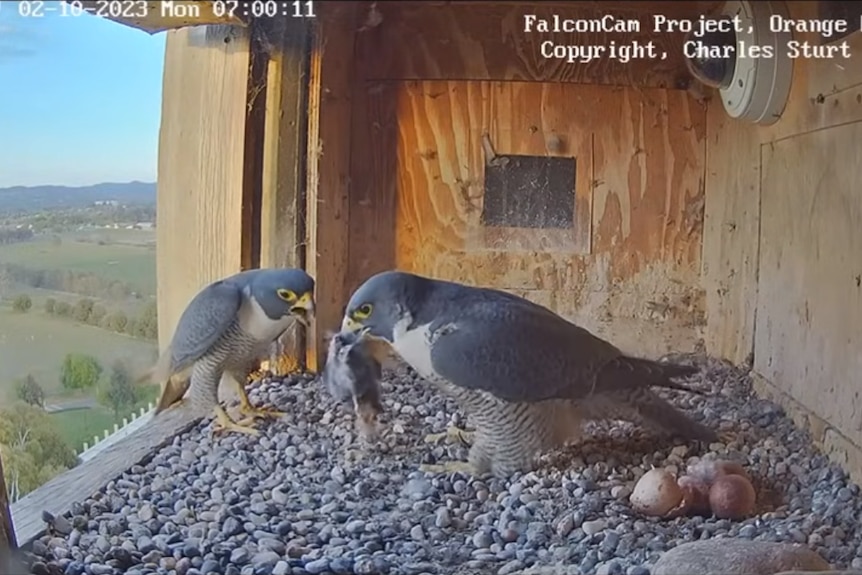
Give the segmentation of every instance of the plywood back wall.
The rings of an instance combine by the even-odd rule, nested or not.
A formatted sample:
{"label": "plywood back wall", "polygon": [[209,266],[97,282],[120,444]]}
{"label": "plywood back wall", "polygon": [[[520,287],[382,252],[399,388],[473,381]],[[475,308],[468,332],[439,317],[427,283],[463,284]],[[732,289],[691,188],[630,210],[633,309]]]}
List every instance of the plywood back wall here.
{"label": "plywood back wall", "polygon": [[[584,65],[561,65],[538,58],[538,44],[518,30],[522,13],[594,15],[597,8],[576,6],[528,9],[511,5],[442,5],[430,10],[395,8],[409,3],[378,4],[383,22],[357,33],[356,54],[360,74],[353,93],[348,289],[352,289],[373,273],[396,266],[428,275],[508,289],[546,305],[635,352],[652,355],[695,347],[704,325],[704,297],[700,285],[706,108],[684,91],[670,88],[682,73],[681,60],[623,65],[606,61]],[[507,229],[490,231],[479,222],[484,200],[484,133],[498,154],[576,157],[575,231]],[[673,54],[678,38],[670,36],[658,39]]]}

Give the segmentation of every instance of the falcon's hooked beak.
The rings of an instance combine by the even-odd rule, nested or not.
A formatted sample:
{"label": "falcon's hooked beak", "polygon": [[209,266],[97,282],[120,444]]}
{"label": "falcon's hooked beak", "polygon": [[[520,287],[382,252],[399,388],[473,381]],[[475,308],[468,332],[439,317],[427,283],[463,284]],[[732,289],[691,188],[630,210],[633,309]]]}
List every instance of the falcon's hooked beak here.
{"label": "falcon's hooked beak", "polygon": [[310,318],[314,317],[315,305],[312,292],[307,292],[302,295],[290,309],[290,311],[303,325],[308,326]]}
{"label": "falcon's hooked beak", "polygon": [[355,320],[351,317],[349,315],[345,315],[342,320],[341,329],[342,332],[347,332],[351,333],[356,332],[363,329],[363,325]]}

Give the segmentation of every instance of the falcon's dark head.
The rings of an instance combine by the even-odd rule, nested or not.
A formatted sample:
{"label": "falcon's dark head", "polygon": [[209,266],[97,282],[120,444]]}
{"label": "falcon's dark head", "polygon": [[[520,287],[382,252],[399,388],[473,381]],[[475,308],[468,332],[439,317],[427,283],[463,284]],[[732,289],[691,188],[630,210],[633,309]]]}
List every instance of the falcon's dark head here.
{"label": "falcon's dark head", "polygon": [[356,289],[347,304],[341,327],[342,331],[354,332],[364,328],[368,335],[392,342],[395,325],[406,318],[415,318],[426,293],[430,280],[410,273],[397,271],[387,271],[372,276]]}

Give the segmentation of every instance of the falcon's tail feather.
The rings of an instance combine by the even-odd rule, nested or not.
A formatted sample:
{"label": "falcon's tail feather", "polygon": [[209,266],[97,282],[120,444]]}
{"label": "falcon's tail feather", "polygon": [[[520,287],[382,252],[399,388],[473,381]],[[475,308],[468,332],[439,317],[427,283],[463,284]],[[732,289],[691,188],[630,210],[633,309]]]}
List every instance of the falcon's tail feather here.
{"label": "falcon's tail feather", "polygon": [[620,389],[644,386],[649,387],[654,386],[677,390],[699,395],[706,395],[703,391],[672,381],[673,378],[683,378],[692,376],[700,372],[699,367],[668,363],[662,363],[647,359],[626,356],[622,356],[605,366],[597,386],[604,390]]}
{"label": "falcon's tail feather", "polygon": [[713,430],[697,422],[647,388],[640,388],[630,398],[630,406],[644,422],[654,427],[688,440],[708,442],[718,442],[718,434]]}

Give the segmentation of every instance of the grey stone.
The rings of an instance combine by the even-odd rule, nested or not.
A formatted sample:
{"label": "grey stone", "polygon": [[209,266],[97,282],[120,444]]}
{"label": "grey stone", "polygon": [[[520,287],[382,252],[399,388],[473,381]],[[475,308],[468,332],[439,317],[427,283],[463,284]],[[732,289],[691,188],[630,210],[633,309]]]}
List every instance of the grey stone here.
{"label": "grey stone", "polygon": [[651,575],[689,575],[694,572],[700,575],[770,575],[787,570],[821,571],[830,569],[830,565],[819,555],[810,549],[792,544],[725,538],[685,543],[675,547],[661,556],[651,569]]}

